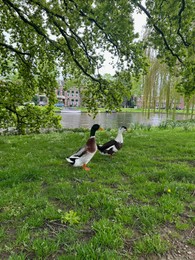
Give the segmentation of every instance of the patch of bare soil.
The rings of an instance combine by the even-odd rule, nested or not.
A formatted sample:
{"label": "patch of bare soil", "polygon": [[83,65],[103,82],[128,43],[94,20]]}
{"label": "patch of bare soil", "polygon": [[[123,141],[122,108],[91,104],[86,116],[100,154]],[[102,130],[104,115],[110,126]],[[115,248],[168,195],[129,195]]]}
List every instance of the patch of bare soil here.
{"label": "patch of bare soil", "polygon": [[[194,260],[195,258],[195,246],[189,244],[189,240],[195,238],[195,227],[192,229],[187,231],[183,231],[179,233],[176,236],[176,232],[169,227],[164,227],[166,228],[162,231],[163,235],[165,233],[167,234],[165,235],[170,242],[171,244],[171,248],[169,252],[166,255],[156,259],[165,260]],[[152,259],[151,257],[151,260],[153,260],[156,258]]]}
{"label": "patch of bare soil", "polygon": [[[138,257],[138,260],[195,260],[195,246],[191,245],[189,242],[190,239],[195,239],[195,226],[193,229],[186,231],[177,232],[174,227],[168,226],[164,226],[161,230],[160,234],[170,244],[170,249],[163,255],[151,254],[147,255]],[[125,249],[130,252],[132,251],[133,243],[133,241],[129,240],[130,241],[126,241],[126,247]],[[140,240],[140,235],[139,238]]]}

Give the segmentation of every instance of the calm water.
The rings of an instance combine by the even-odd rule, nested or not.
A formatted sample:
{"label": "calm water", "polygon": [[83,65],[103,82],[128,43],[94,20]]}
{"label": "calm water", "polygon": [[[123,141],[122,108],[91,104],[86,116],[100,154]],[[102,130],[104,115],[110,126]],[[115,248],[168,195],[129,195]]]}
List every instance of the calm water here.
{"label": "calm water", "polygon": [[[129,113],[98,113],[95,119],[91,117],[86,113],[61,113],[62,119],[61,123],[64,128],[77,128],[81,127],[85,128],[89,128],[95,123],[97,123],[101,125],[101,127],[108,128],[117,128],[122,125],[124,125],[128,127],[133,123],[137,123],[147,125],[157,126],[162,122],[168,119],[171,119],[171,116],[167,118],[165,114],[151,114],[149,119],[147,119],[147,115],[143,113],[141,113],[135,112],[131,113],[127,112]],[[176,115],[176,119],[178,120],[182,120],[190,118],[185,115]]]}

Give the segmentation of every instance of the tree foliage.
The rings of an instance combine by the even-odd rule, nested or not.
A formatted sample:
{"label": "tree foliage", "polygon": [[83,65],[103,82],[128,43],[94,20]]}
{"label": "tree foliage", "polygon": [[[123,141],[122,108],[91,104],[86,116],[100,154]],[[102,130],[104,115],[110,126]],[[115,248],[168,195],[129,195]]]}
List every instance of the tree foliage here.
{"label": "tree foliage", "polygon": [[178,86],[179,91],[189,96],[195,91],[195,21],[195,17],[194,0],[172,0],[168,1],[156,0],[146,0],[146,6],[141,5],[139,1],[135,1],[142,12],[146,14],[148,19],[147,22],[148,25],[151,30],[149,41],[154,47],[158,52],[158,58],[161,58],[169,67],[171,71],[175,73],[180,79]]}
{"label": "tree foliage", "polygon": [[[41,70],[46,60],[52,70],[55,63],[62,67],[64,76],[83,74],[99,84],[103,84],[98,73],[98,68],[101,67],[104,57],[103,50],[108,50],[114,55],[118,55],[118,63],[119,67],[123,66],[124,61],[131,66],[132,72],[140,72],[143,66],[142,47],[132,41],[136,36],[133,31],[133,21],[130,15],[133,11],[131,3],[127,1],[118,1],[113,3],[113,1],[83,1],[79,0],[59,1],[55,0],[49,1],[42,0],[22,1],[1,0],[2,39],[0,45],[5,56],[9,55],[21,63],[17,67],[21,74],[41,75],[45,72]],[[6,39],[5,32],[9,33],[9,39]],[[21,67],[26,69],[21,72]],[[101,49],[102,53],[96,51]]]}
{"label": "tree foliage", "polygon": [[[194,0],[172,0],[168,1],[158,0],[145,0],[145,7],[140,0],[120,0],[116,1],[106,0],[30,0],[0,0],[0,70],[2,82],[2,92],[6,86],[9,93],[10,84],[6,83],[10,79],[10,75],[16,76],[20,83],[21,92],[34,94],[39,93],[45,93],[49,99],[49,110],[55,102],[54,91],[56,86],[57,68],[61,66],[64,80],[73,78],[85,84],[84,92],[86,103],[89,109],[96,111],[99,105],[105,105],[109,110],[120,106],[122,97],[126,94],[132,84],[125,81],[136,77],[145,71],[146,63],[143,52],[146,42],[135,40],[139,36],[133,31],[134,22],[132,16],[134,10],[145,13],[148,18],[148,25],[151,29],[151,36],[147,43],[152,44],[158,50],[158,54],[171,68],[177,66],[177,72],[180,77],[179,90],[189,95],[194,91],[195,60],[194,55],[194,40],[195,34],[194,30],[195,22]],[[105,58],[104,51],[108,51],[117,58],[116,69],[116,78],[114,82],[101,77],[98,72]],[[1,108],[7,109],[1,97],[0,104]],[[17,105],[16,97],[11,101]]]}
{"label": "tree foliage", "polygon": [[0,112],[0,128],[5,129],[12,127],[17,129],[17,133],[22,134],[30,133],[35,132],[40,132],[41,129],[51,128],[55,126],[56,127],[60,127],[59,120],[60,122],[60,117],[55,114],[52,106],[47,106],[43,108],[38,106],[34,106],[31,102],[23,102],[26,101],[31,101],[33,93],[31,89],[24,88],[24,84],[19,80],[13,80],[7,81],[1,81],[0,84],[1,109]]}
{"label": "tree foliage", "polygon": [[[129,72],[137,75],[144,70],[145,64],[142,44],[133,42],[137,36],[133,30],[133,20],[131,15],[133,11],[133,6],[131,2],[122,0],[114,2],[110,0],[103,1],[83,0],[34,0],[30,1],[18,0],[0,0],[0,12],[1,26],[0,45],[1,75],[5,81],[11,74],[17,73],[17,78],[21,81],[25,90],[30,89],[33,94],[41,92],[47,94],[51,106],[55,102],[53,96],[56,77],[56,67],[59,66],[62,68],[64,79],[76,78],[87,83],[87,90],[85,94],[86,103],[90,109],[97,110],[97,104],[106,104],[107,108],[119,107],[121,100],[121,92],[127,88],[120,88],[121,84],[116,86],[119,91],[110,86],[110,82],[102,79],[98,72],[104,60],[104,51],[106,50],[118,57],[117,65],[117,69],[121,71],[125,64]],[[11,67],[7,65],[8,60],[12,63]],[[6,108],[1,99],[0,104]]]}

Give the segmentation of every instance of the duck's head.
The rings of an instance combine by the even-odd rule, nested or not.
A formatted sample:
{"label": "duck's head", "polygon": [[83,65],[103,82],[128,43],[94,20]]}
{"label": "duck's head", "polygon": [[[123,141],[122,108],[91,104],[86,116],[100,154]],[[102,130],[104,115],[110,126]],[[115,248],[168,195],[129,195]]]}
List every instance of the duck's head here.
{"label": "duck's head", "polygon": [[94,124],[91,128],[90,136],[95,136],[95,132],[98,130],[100,130],[100,131],[104,129],[102,128],[101,128],[99,124]]}
{"label": "duck's head", "polygon": [[127,127],[123,126],[122,125],[119,129],[119,132],[123,133],[123,132],[127,131]]}

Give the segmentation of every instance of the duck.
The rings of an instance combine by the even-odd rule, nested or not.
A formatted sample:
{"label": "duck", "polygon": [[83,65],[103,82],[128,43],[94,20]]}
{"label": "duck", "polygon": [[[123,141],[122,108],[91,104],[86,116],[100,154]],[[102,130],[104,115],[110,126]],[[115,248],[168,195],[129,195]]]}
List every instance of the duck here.
{"label": "duck", "polygon": [[95,136],[96,131],[99,130],[103,130],[103,128],[101,128],[99,124],[94,124],[91,128],[90,132],[90,136],[85,145],[82,147],[76,152],[70,156],[65,159],[73,166],[76,167],[82,167],[84,170],[89,171],[90,169],[87,165],[91,159],[92,159],[95,154],[97,150],[97,146]]}
{"label": "duck", "polygon": [[98,149],[101,154],[105,155],[109,155],[111,156],[121,149],[123,145],[123,132],[127,131],[127,127],[123,126],[122,126],[118,129],[118,133],[115,139],[113,139],[107,142],[102,145],[97,144]]}

